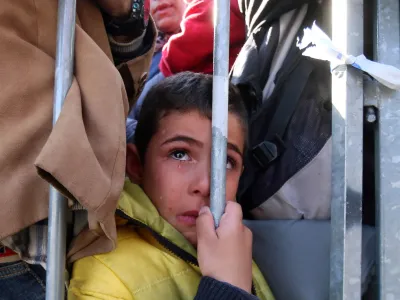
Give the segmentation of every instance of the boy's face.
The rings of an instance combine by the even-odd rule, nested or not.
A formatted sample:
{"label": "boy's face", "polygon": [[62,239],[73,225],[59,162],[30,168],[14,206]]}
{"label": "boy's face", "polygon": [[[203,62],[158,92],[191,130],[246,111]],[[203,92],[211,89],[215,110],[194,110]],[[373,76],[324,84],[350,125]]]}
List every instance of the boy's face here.
{"label": "boy's face", "polygon": [[[151,139],[146,152],[144,166],[140,165],[136,149],[132,144],[128,144],[127,161],[127,173],[132,181],[141,185],[144,191],[158,210],[161,216],[185,236],[193,245],[197,246],[196,220],[200,208],[205,205],[209,205],[210,199],[211,127],[211,120],[194,111],[186,113],[173,112],[168,114],[159,121],[159,129]],[[227,166],[226,179],[226,194],[227,200],[235,200],[239,180],[243,167],[244,134],[240,121],[235,115],[229,113],[228,126]]]}

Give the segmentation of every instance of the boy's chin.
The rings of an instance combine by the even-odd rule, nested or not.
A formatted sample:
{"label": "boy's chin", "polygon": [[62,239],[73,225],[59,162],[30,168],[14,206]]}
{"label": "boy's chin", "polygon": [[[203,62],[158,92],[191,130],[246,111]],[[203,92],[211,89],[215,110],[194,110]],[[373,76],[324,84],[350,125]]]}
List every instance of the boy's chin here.
{"label": "boy's chin", "polygon": [[184,236],[196,249],[197,245],[197,233],[195,232],[186,232],[182,234],[184,235]]}
{"label": "boy's chin", "polygon": [[179,222],[177,222],[174,220],[176,222],[172,222],[169,224],[173,224],[174,228],[182,234],[186,239],[188,241],[196,248],[197,244],[197,233],[196,226],[188,226]]}

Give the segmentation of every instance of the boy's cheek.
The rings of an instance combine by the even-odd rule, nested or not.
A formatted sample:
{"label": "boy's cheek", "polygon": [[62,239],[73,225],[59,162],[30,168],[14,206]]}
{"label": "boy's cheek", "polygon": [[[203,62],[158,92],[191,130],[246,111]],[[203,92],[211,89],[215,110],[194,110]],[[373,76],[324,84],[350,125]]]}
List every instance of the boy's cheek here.
{"label": "boy's cheek", "polygon": [[[176,176],[183,176],[185,177],[189,175],[187,174],[191,174],[195,171],[196,163],[194,163],[183,161],[182,162],[171,159],[169,160],[164,162],[163,169],[164,174],[170,175],[174,174]],[[166,180],[173,180],[173,178],[169,178]]]}
{"label": "boy's cheek", "polygon": [[226,195],[226,200],[228,201],[232,201],[236,202],[236,191],[235,193],[231,192],[228,192],[228,189]]}
{"label": "boy's cheek", "polygon": [[235,201],[236,203],[236,196],[238,188],[240,177],[240,173],[238,172],[232,172],[231,174],[227,173],[226,192],[226,198],[229,200]]}

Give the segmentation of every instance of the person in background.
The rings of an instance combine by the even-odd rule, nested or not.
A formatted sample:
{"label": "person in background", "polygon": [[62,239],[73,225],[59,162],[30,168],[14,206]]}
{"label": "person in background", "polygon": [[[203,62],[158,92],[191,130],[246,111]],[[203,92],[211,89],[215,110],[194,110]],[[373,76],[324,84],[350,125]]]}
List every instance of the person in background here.
{"label": "person in background", "polygon": [[[188,3],[187,9],[184,14],[180,33],[173,35],[163,49],[162,56],[160,63],[160,69],[164,77],[167,77],[185,71],[189,71],[201,73],[212,74],[213,70],[213,56],[214,26],[213,22],[214,6],[214,0],[193,0]],[[244,18],[239,9],[238,0],[230,0],[230,28],[229,51],[229,68],[232,67],[245,41],[245,25]]]}
{"label": "person in background", "polygon": [[[147,91],[148,82],[150,82],[149,86],[152,85],[153,78],[156,78],[153,82],[158,82],[163,77],[160,72],[159,65],[162,55],[162,49],[172,35],[180,32],[180,25],[186,6],[185,0],[150,0],[150,13],[158,30],[158,34],[153,57],[151,63],[144,91]],[[130,115],[127,119],[126,130],[127,136],[127,140],[132,140],[135,130],[137,124],[136,117],[135,118],[137,111],[136,106]],[[138,102],[141,103],[143,98],[141,96]]]}
{"label": "person in background", "polygon": [[78,208],[71,217],[69,242],[74,235],[67,257],[72,261],[85,256],[114,250],[116,243],[116,227],[114,215],[118,199],[124,185],[126,156],[125,125],[126,116],[136,100],[149,68],[155,44],[156,30],[152,20],[148,20],[143,8],[143,2],[130,0],[77,0],[77,23],[75,27],[74,76],[57,124],[52,126],[58,0],[20,0],[0,2],[0,185],[1,189],[0,208],[0,300],[20,299],[29,300],[45,300],[45,270],[47,258],[47,223],[49,200],[49,182],[53,184],[67,197],[70,208]]}
{"label": "person in background", "polygon": [[[133,141],[139,112],[144,99],[147,93],[151,87],[165,78],[174,74],[185,71],[200,72],[198,73],[212,74],[213,70],[213,51],[214,31],[213,16],[214,0],[191,0],[187,5],[180,28],[180,32],[171,36],[162,50],[161,60],[159,64],[160,72],[147,82],[134,108],[127,119],[127,140]],[[230,11],[229,68],[232,67],[245,41],[245,24],[243,15],[241,14],[237,0],[231,0]]]}
{"label": "person in background", "polygon": [[180,32],[180,24],[186,7],[186,3],[182,0],[150,0],[150,13],[153,19],[158,30],[158,34],[155,49],[150,68],[149,75],[147,80],[150,80],[156,75],[160,72],[159,67],[163,47],[168,41],[171,35],[175,34]]}

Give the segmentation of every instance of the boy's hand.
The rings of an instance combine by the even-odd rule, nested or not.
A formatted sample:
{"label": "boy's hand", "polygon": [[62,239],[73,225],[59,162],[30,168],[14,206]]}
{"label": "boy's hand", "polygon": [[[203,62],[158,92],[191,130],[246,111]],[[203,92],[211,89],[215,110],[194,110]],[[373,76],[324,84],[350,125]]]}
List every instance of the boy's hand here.
{"label": "boy's hand", "polygon": [[225,282],[240,288],[250,293],[252,284],[252,234],[250,230],[242,224],[243,217],[240,205],[232,201],[227,201],[225,212],[221,218],[219,228],[215,229],[213,217],[208,207],[203,207],[200,212],[196,222],[198,244],[197,245],[199,266],[203,275]]}
{"label": "boy's hand", "polygon": [[124,17],[130,14],[132,7],[132,0],[97,0],[98,5],[108,14],[113,17]]}

